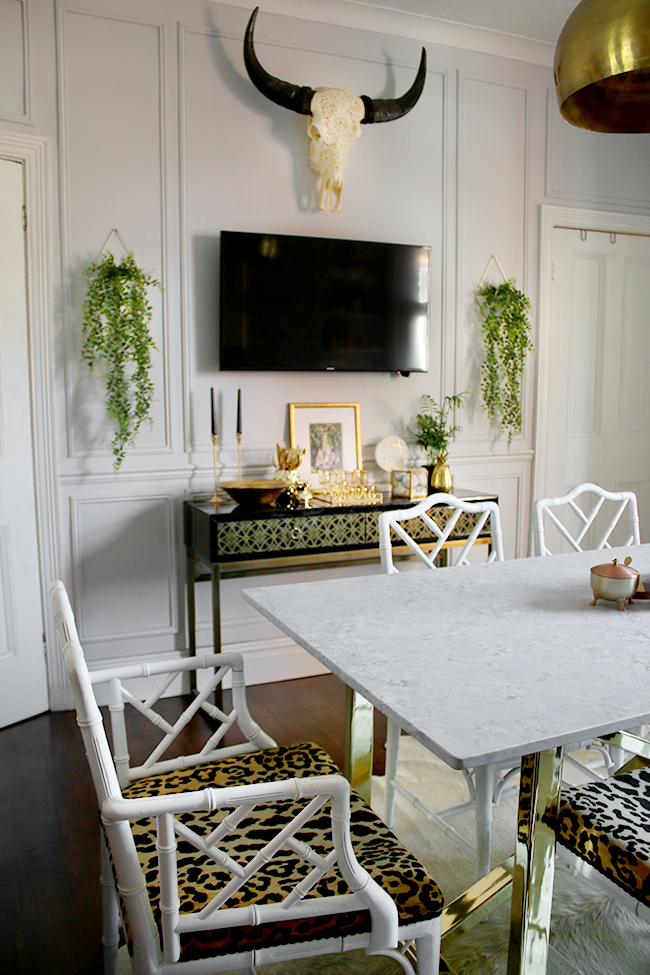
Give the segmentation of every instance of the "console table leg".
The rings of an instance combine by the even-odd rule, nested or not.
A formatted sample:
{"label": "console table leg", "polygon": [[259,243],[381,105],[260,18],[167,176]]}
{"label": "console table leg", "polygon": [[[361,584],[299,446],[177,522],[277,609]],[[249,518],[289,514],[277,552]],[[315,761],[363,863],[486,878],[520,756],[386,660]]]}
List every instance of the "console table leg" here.
{"label": "console table leg", "polygon": [[[211,567],[211,582],[212,602],[213,624],[213,639],[214,653],[222,653],[221,644],[220,592],[220,569],[219,565],[213,563]],[[222,710],[223,707],[223,696],[221,684],[215,689],[214,700],[215,706]]]}
{"label": "console table leg", "polygon": [[[196,656],[196,620],[195,587],[195,561],[194,554],[188,549],[186,552],[186,575],[187,597],[188,639],[188,643],[189,655],[192,657]],[[196,671],[189,671],[189,675],[190,692],[194,693],[196,689]]]}
{"label": "console table leg", "polygon": [[373,732],[374,708],[364,697],[346,685],[346,713],[344,774],[352,786],[369,805],[371,797],[371,782],[373,759]]}

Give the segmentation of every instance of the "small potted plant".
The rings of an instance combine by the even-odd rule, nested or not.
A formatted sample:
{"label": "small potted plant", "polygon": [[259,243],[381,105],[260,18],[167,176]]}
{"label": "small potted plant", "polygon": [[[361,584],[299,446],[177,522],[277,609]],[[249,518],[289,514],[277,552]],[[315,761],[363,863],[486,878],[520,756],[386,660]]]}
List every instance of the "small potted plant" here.
{"label": "small potted plant", "polygon": [[449,420],[449,411],[463,407],[463,398],[468,394],[465,392],[444,397],[440,406],[427,394],[423,395],[421,410],[416,415],[416,426],[413,432],[415,443],[424,450],[429,462],[425,466],[429,473],[429,488],[432,493],[439,491],[450,493],[452,486],[452,478],[447,462],[448,446],[455,434],[461,430],[460,425],[452,425]]}

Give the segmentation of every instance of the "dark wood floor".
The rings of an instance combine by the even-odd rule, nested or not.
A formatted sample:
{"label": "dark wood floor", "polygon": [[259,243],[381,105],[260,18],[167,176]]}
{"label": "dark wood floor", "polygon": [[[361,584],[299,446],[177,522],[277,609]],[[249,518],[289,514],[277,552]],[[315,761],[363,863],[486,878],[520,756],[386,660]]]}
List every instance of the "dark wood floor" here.
{"label": "dark wood floor", "polygon": [[[72,711],[45,714],[0,731],[0,972],[4,975],[27,973],[31,975],[99,975],[103,972],[101,938],[101,898],[99,884],[99,833],[97,808],[80,737]],[[280,744],[310,740],[324,747],[342,768],[344,725],[344,686],[333,674],[248,688],[249,708],[254,718]],[[378,714],[375,724],[375,772],[381,774],[385,720]],[[179,700],[161,702],[170,719],[179,709]]]}

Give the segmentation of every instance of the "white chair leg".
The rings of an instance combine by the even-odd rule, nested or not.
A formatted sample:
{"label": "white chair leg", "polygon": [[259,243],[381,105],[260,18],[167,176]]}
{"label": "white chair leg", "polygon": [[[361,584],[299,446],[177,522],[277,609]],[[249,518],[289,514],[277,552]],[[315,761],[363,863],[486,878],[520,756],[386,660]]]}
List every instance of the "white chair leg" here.
{"label": "white chair leg", "polygon": [[476,839],[476,857],[477,875],[479,879],[490,872],[491,836],[492,820],[494,766],[490,764],[475,768],[475,817]]}
{"label": "white chair leg", "polygon": [[435,929],[426,935],[415,939],[415,943],[417,962],[417,969],[418,975],[439,975],[440,953],[441,918],[437,918]]}
{"label": "white chair leg", "polygon": [[384,820],[387,826],[392,827],[394,818],[395,796],[395,788],[393,783],[396,777],[400,742],[400,727],[388,717],[387,724],[385,780]]}
{"label": "white chair leg", "polygon": [[103,833],[100,838],[101,844],[101,876],[103,931],[102,937],[105,975],[117,975],[120,921],[118,904],[112,872],[105,840]]}

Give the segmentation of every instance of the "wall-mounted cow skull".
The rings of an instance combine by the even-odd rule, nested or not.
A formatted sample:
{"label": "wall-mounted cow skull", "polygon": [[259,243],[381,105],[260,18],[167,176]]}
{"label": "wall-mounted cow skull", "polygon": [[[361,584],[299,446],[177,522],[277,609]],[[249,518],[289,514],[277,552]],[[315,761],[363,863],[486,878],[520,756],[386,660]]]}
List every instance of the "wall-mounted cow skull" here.
{"label": "wall-mounted cow skull", "polygon": [[250,79],[262,94],[278,105],[308,116],[308,133],[311,141],[309,156],[311,168],[321,177],[317,203],[321,210],[336,212],[341,209],[343,172],[348,150],[360,134],[360,125],[395,120],[409,112],[416,104],[423,90],[426,74],[426,53],[423,46],[418,72],[412,87],[398,99],[372,99],[367,96],[357,96],[341,89],[300,87],[271,76],[260,64],[254,51],[253,30],[259,8],[255,8],[247,25],[244,41],[244,60]]}

